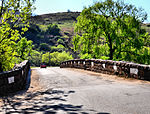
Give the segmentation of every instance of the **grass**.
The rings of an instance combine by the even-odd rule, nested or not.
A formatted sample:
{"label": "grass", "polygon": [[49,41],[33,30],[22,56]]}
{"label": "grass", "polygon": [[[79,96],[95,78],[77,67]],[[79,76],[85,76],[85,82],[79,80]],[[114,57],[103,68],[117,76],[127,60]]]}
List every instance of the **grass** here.
{"label": "grass", "polygon": [[74,23],[73,21],[67,21],[65,22],[65,21],[60,24],[58,22],[58,26],[61,28],[72,28]]}
{"label": "grass", "polygon": [[70,33],[68,34],[73,35],[74,31],[74,21],[70,20],[71,21],[67,21],[55,22],[55,25],[56,23],[61,30],[61,32],[65,38],[69,38],[68,37],[65,33]]}
{"label": "grass", "polygon": [[[57,24],[60,29],[64,32],[68,32],[69,33],[73,31],[74,25],[74,21],[72,20],[66,21],[68,20],[65,21],[55,22],[52,24]],[[42,31],[46,31],[47,30],[47,26],[49,25],[37,24],[40,28]]]}
{"label": "grass", "polygon": [[40,67],[30,66],[32,70],[32,68],[38,68]]}

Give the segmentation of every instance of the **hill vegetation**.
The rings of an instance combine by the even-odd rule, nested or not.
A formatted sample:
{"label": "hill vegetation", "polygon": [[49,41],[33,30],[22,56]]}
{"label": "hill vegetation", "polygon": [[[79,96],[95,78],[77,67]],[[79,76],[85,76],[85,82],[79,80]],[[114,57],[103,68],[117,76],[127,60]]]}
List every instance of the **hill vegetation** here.
{"label": "hill vegetation", "polygon": [[[53,54],[57,54],[59,56],[62,52],[65,56],[66,54],[66,59],[69,58],[76,58],[77,55],[75,51],[74,53],[72,42],[72,40],[74,33],[74,22],[76,22],[76,18],[80,15],[80,12],[64,12],[60,13],[57,13],[40,15],[31,17],[30,24],[30,26],[28,30],[24,35],[28,40],[32,40],[34,45],[33,47],[34,51],[32,51],[31,55],[29,58],[33,66],[39,66],[41,62],[47,63],[47,65],[58,65],[58,63],[57,62],[53,62],[54,59],[52,57],[54,57]],[[49,58],[51,58],[51,60],[44,59],[42,58],[46,58],[46,57],[48,54],[45,53],[51,53]],[[37,54],[38,54],[39,56],[39,58],[34,57],[31,57]],[[59,52],[60,54],[57,53]],[[34,60],[32,59],[34,58]],[[32,54],[33,53],[35,54]]]}
{"label": "hill vegetation", "polygon": [[[90,58],[103,59],[122,60],[135,62],[139,63],[150,64],[150,23],[145,24],[141,23],[146,19],[146,12],[141,9],[137,9],[134,5],[129,5],[122,2],[110,0],[106,0],[103,2],[98,2],[86,8],[81,12],[66,12],[45,14],[43,15],[31,16],[33,8],[32,4],[35,0],[28,1],[24,0],[15,0],[17,1],[10,0],[9,2],[3,1],[0,10],[1,15],[0,16],[1,20],[0,25],[0,72],[12,69],[15,64],[22,61],[22,60],[29,59],[31,63],[31,65],[38,66],[43,62],[49,65],[59,65],[59,63],[65,60],[77,58],[90,59]],[[5,7],[5,5],[8,6],[10,7]],[[12,10],[9,9],[11,6]],[[19,13],[15,11],[20,11]]]}
{"label": "hill vegetation", "polygon": [[68,22],[71,21],[69,22],[76,21],[76,19],[80,14],[80,12],[61,12],[59,13],[53,13],[40,15],[34,16],[31,18],[31,22],[36,24],[47,25],[52,23],[63,24],[64,22]]}
{"label": "hill vegetation", "polygon": [[[29,58],[31,61],[32,65],[39,66],[41,62],[47,63],[49,65],[54,65],[58,65],[58,62],[55,64],[54,59],[55,58],[51,58],[53,54],[54,53],[58,55],[62,55],[60,54],[57,53],[61,53],[67,52],[65,55],[69,56],[65,58],[85,58],[90,57],[90,54],[86,54],[80,55],[75,52],[73,48],[73,42],[72,40],[74,35],[74,25],[77,21],[77,17],[82,13],[80,12],[62,12],[60,13],[53,13],[41,15],[39,15],[31,17],[30,26],[29,30],[26,32],[24,36],[29,40],[32,40],[33,42],[34,47],[32,48],[36,51],[33,51],[33,54],[31,52],[31,56]],[[146,31],[150,33],[150,24],[142,24],[142,28],[147,30]],[[103,46],[106,47],[100,50],[103,51],[108,54],[108,52],[106,51],[108,47],[107,46]],[[106,57],[102,57],[102,59],[109,59]],[[36,56],[37,53],[39,57],[37,59]],[[45,59],[47,57],[52,59]],[[104,54],[102,51],[101,54]],[[34,57],[34,61],[33,59]]]}

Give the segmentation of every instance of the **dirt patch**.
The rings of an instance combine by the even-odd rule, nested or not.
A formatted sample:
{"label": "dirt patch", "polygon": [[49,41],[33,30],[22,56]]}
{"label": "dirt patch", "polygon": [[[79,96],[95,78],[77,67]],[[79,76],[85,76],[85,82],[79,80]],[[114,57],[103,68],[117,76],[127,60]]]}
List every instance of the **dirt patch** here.
{"label": "dirt patch", "polygon": [[30,87],[27,92],[32,92],[37,91],[42,89],[39,82],[39,74],[36,74],[38,73],[34,70],[32,70],[31,73],[31,82]]}

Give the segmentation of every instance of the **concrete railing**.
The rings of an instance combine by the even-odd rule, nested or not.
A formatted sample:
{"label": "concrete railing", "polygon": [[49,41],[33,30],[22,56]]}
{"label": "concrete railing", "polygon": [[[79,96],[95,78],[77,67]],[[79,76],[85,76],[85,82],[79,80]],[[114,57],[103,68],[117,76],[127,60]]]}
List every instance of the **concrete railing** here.
{"label": "concrete railing", "polygon": [[74,59],[76,60],[71,60],[65,61],[61,63],[60,68],[76,68],[88,70],[101,73],[116,75],[122,76],[128,78],[133,78],[146,80],[150,80],[150,65],[145,65],[128,62],[122,61],[103,60],[99,59]]}
{"label": "concrete railing", "polygon": [[27,82],[26,84],[27,80],[28,73],[30,69],[30,67],[29,62],[26,60],[22,62],[23,63],[18,64],[14,67],[12,71],[1,72],[0,75],[0,95],[5,95],[9,93],[15,92],[19,90],[25,89]]}

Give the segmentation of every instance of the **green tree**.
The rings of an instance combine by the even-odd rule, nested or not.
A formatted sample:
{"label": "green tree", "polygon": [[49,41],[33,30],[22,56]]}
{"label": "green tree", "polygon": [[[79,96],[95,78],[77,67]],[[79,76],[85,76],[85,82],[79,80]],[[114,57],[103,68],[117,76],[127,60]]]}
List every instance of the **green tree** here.
{"label": "green tree", "polygon": [[9,70],[13,67],[14,63],[13,63],[15,59],[15,55],[17,55],[16,49],[17,47],[16,42],[19,41],[20,37],[19,31],[17,30],[18,26],[23,25],[21,33],[22,34],[26,31],[29,24],[27,20],[30,18],[32,10],[33,10],[32,3],[34,2],[31,0],[1,0],[0,11],[0,71]]}
{"label": "green tree", "polygon": [[28,56],[28,58],[32,66],[40,66],[42,59],[42,53],[39,52],[35,50],[32,50],[30,54],[30,56]]}
{"label": "green tree", "polygon": [[26,38],[21,38],[21,40],[17,43],[17,47],[16,51],[18,56],[16,57],[18,57],[22,60],[28,59],[26,58],[30,55],[28,54],[31,53],[32,49],[32,42],[30,39],[28,42]]}
{"label": "green tree", "polygon": [[49,65],[56,66],[60,65],[61,62],[68,60],[73,59],[72,55],[69,54],[69,51],[68,53],[64,51],[62,52],[56,52],[50,53],[48,52],[42,55],[42,62],[43,62]]}
{"label": "green tree", "polygon": [[59,64],[62,62],[68,60],[73,59],[72,55],[69,54],[69,52],[62,51],[64,52],[54,52],[50,54],[51,56],[51,64],[55,66],[61,65]]}
{"label": "green tree", "polygon": [[48,44],[46,43],[41,43],[39,49],[41,51],[50,51],[51,50]]}
{"label": "green tree", "polygon": [[58,36],[56,35],[60,35],[60,27],[59,29],[58,25],[54,24],[49,24],[47,29],[46,32],[51,35]]}
{"label": "green tree", "polygon": [[52,46],[51,49],[52,47],[52,52],[56,51],[61,52],[65,51],[67,49],[61,44],[57,45],[59,46]]}
{"label": "green tree", "polygon": [[46,52],[46,53],[42,55],[42,62],[48,64],[46,65],[50,65],[51,59],[50,52]]}
{"label": "green tree", "polygon": [[[76,34],[73,40],[75,50],[77,50],[82,54],[87,54],[85,53],[92,55],[89,57],[94,58],[101,58],[101,56],[109,56],[109,59],[120,59],[137,61],[138,60],[134,60],[134,56],[138,56],[138,50],[142,49],[144,45],[144,43],[147,39],[146,32],[141,28],[141,24],[147,17],[147,15],[142,8],[139,8],[139,9],[134,6],[129,4],[125,4],[123,1],[119,2],[119,1],[116,2],[112,0],[107,0],[103,2],[98,2],[88,8],[84,8],[80,15],[77,19],[77,23],[75,23],[75,30]],[[104,46],[109,48],[107,48],[101,52]]]}

